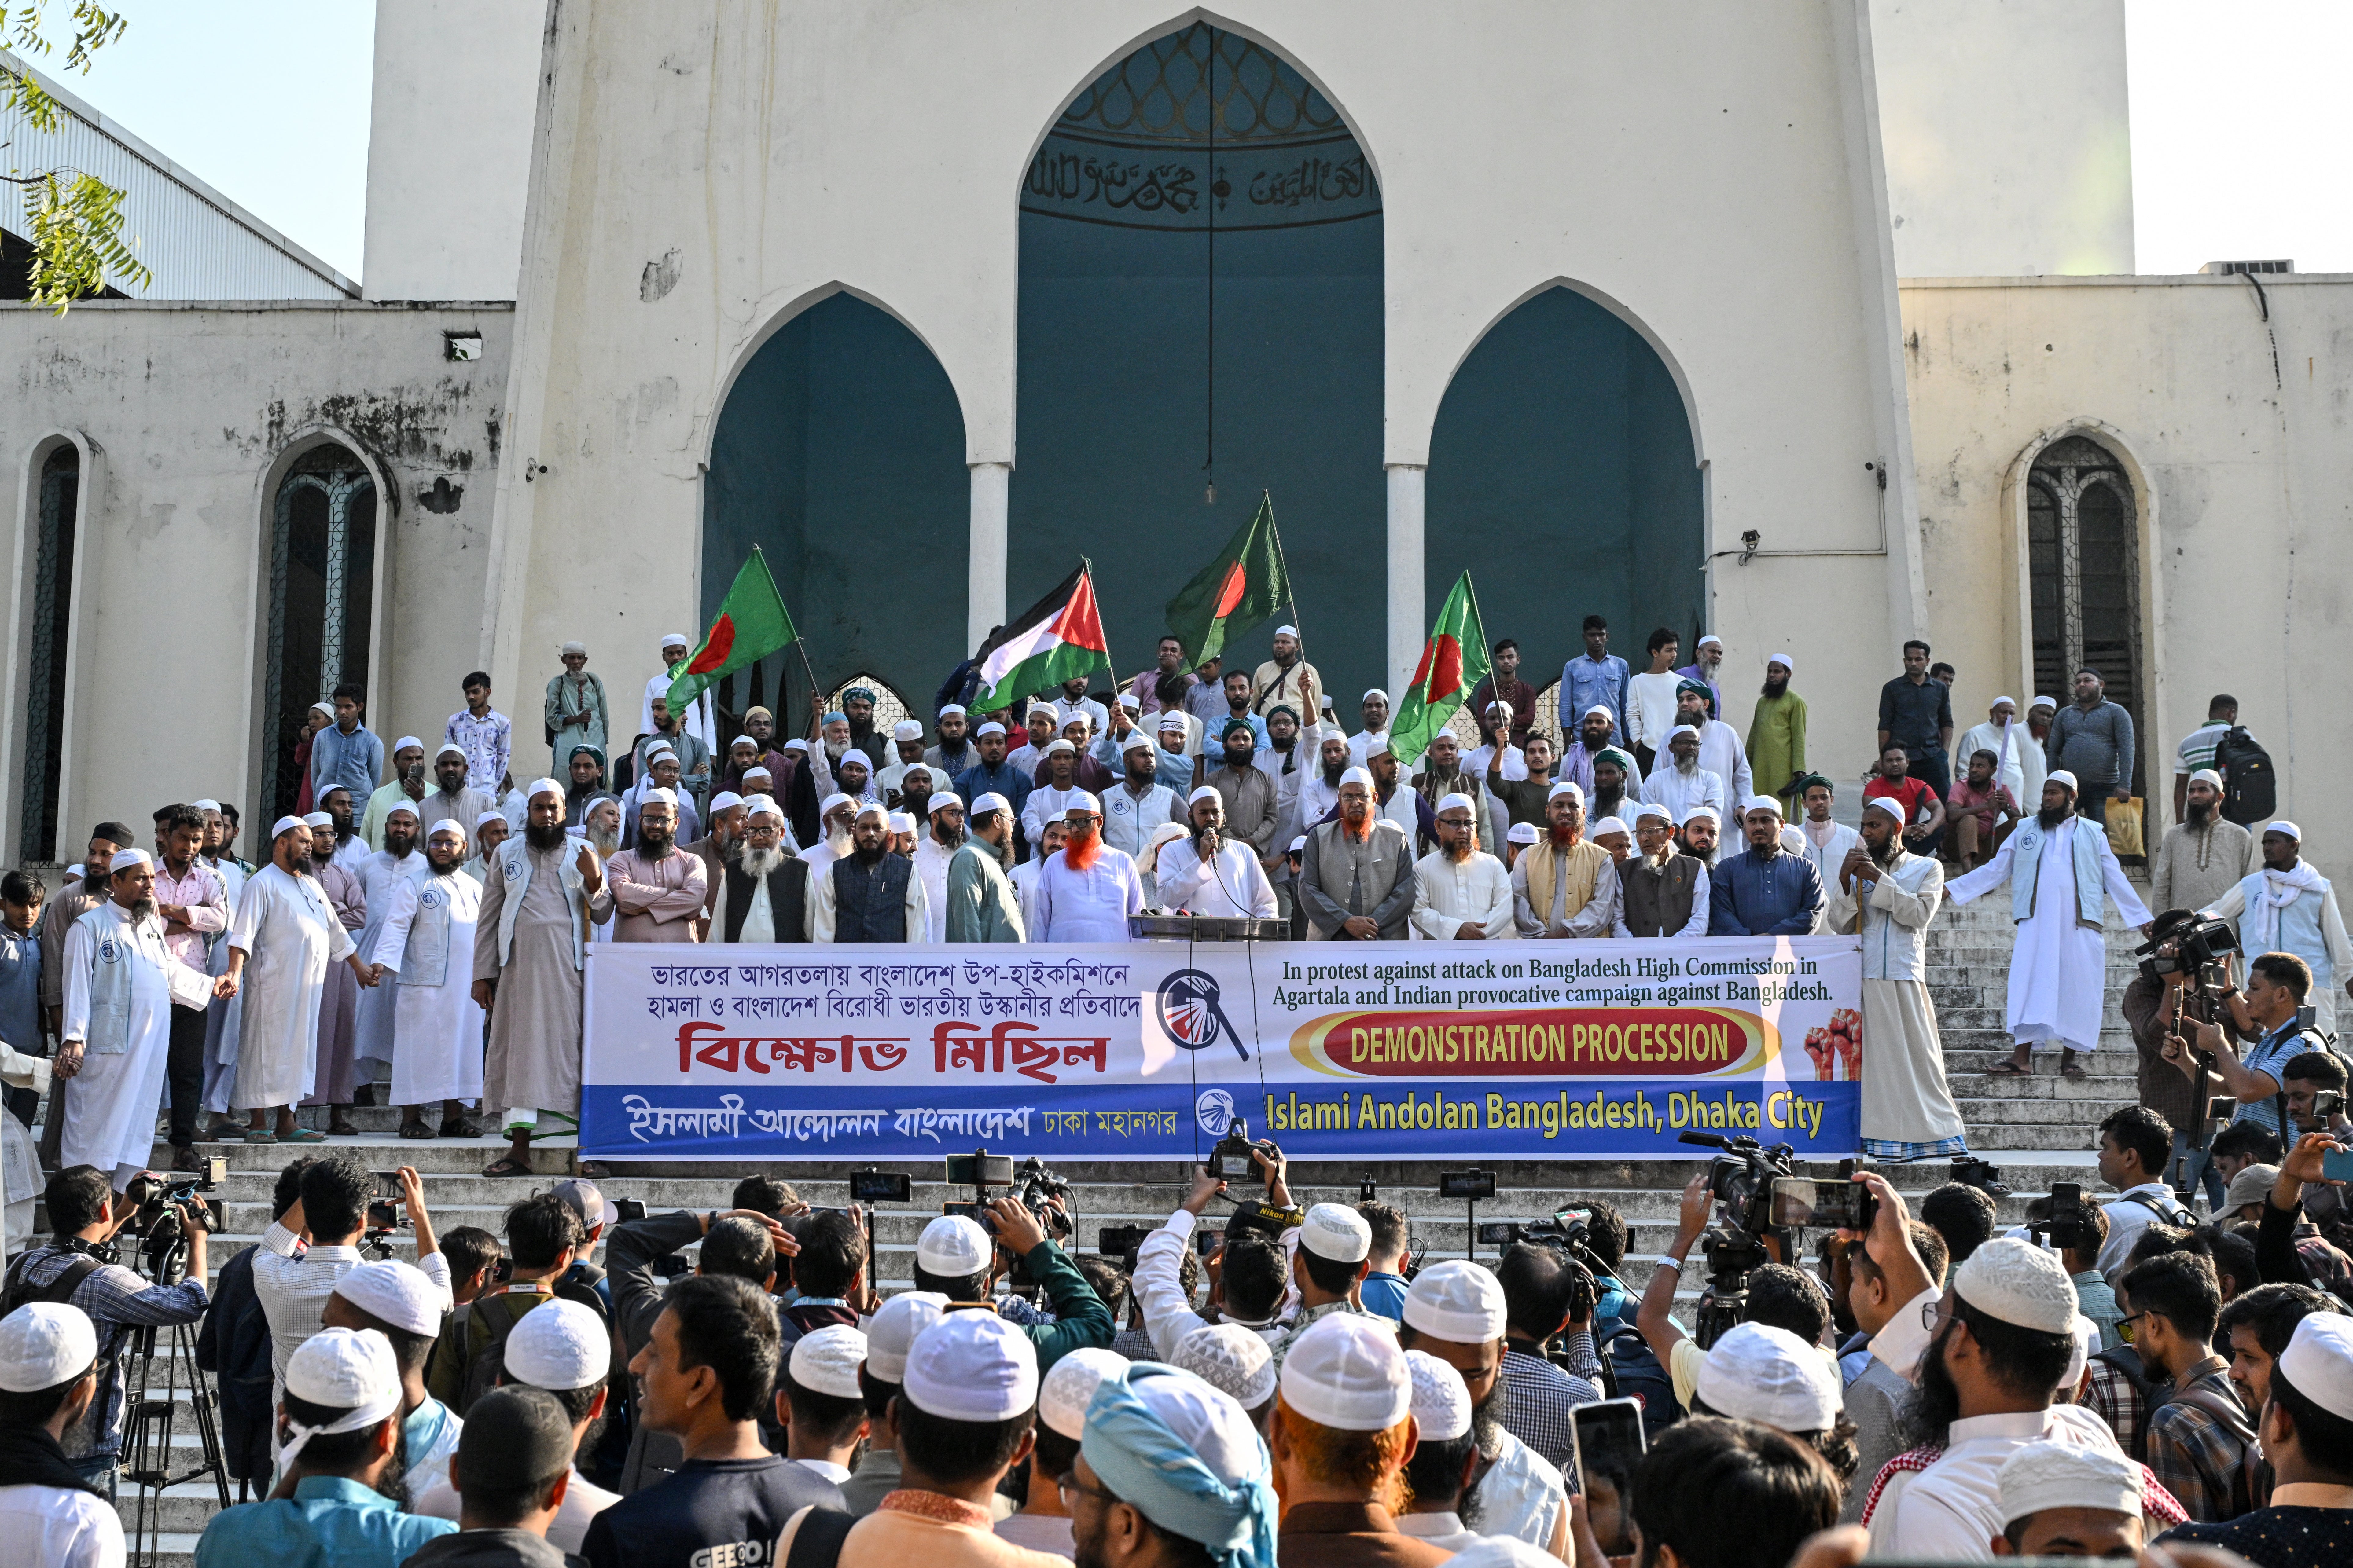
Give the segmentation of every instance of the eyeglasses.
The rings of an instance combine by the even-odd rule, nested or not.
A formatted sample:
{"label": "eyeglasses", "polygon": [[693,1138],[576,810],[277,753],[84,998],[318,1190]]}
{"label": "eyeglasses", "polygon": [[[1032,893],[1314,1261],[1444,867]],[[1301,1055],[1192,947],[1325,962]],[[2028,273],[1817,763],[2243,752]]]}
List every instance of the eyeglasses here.
{"label": "eyeglasses", "polygon": [[2133,1343],[2136,1336],[2135,1324],[2138,1319],[2150,1315],[2146,1310],[2130,1314],[2119,1320],[2116,1326],[2120,1339],[2126,1343]]}
{"label": "eyeglasses", "polygon": [[1080,1485],[1073,1471],[1058,1478],[1056,1484],[1059,1499],[1066,1512],[1072,1510],[1074,1498],[1082,1495],[1093,1497],[1111,1504],[1122,1500],[1109,1492]]}

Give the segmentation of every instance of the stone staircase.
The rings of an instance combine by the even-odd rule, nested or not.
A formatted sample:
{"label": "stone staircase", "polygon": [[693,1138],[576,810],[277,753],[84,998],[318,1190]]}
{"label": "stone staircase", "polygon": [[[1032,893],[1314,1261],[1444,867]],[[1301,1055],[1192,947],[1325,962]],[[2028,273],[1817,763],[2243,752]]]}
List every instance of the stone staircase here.
{"label": "stone staircase", "polygon": [[[2010,1051],[2002,1019],[2011,931],[2005,900],[1942,912],[1929,938],[1932,980],[1949,1075],[1968,1122],[1972,1148],[1999,1164],[2014,1192],[2000,1204],[2004,1221],[2021,1219],[2025,1201],[2063,1180],[2095,1188],[2096,1123],[2111,1110],[2134,1100],[2132,1047],[2114,1001],[2132,974],[2134,934],[2112,922],[2108,936],[2108,1026],[2082,1081],[2058,1079],[2053,1058],[2038,1057],[2031,1079],[1990,1078],[1985,1068]],[[1626,1282],[1639,1292],[1674,1227],[1680,1190],[1699,1161],[1651,1163],[1507,1163],[1497,1165],[1500,1197],[1479,1207],[1477,1221],[1540,1221],[1570,1201],[1605,1197],[1625,1215],[1630,1232]],[[538,1179],[489,1179],[478,1174],[503,1145],[494,1138],[406,1142],[395,1136],[396,1110],[363,1107],[352,1113],[362,1133],[301,1152],[345,1153],[379,1171],[411,1163],[426,1175],[428,1206],[438,1229],[470,1224],[501,1234],[503,1209],[571,1170],[571,1140],[546,1141],[535,1148]],[[1437,1199],[1435,1163],[1372,1163],[1302,1165],[1293,1178],[1300,1201],[1355,1201],[1362,1178],[1409,1214],[1417,1252],[1426,1258],[1466,1256],[1471,1237],[1462,1206]],[[1081,1250],[1092,1250],[1102,1226],[1158,1224],[1179,1199],[1187,1173],[1174,1166],[1070,1165]],[[223,1229],[211,1262],[216,1268],[266,1227],[274,1177],[294,1150],[210,1145],[229,1161]],[[902,1165],[916,1178],[912,1203],[877,1211],[878,1274],[885,1292],[912,1287],[912,1250],[922,1228],[946,1200],[970,1194],[944,1185],[936,1161]],[[743,1168],[641,1166],[601,1184],[609,1196],[637,1198],[652,1209],[723,1207]],[[210,1481],[171,1488],[160,1500],[160,1568],[189,1568],[196,1536],[216,1507]],[[848,1203],[847,1176],[826,1165],[774,1167],[810,1203],[827,1206]],[[185,1471],[200,1453],[183,1369],[173,1426],[174,1468]],[[1914,1200],[1947,1178],[1947,1163],[1895,1167],[1890,1179]],[[125,1489],[120,1506],[127,1532],[134,1526],[135,1490]],[[394,1257],[414,1258],[406,1232],[394,1237]],[[157,1145],[157,1165],[169,1162],[169,1149]]]}

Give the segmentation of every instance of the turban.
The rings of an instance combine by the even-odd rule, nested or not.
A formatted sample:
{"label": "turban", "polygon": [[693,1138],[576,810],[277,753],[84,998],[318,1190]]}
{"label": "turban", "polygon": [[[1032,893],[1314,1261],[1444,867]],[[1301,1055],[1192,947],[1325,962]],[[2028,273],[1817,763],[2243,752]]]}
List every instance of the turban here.
{"label": "turban", "polygon": [[861,685],[849,687],[843,691],[842,698],[844,702],[853,700],[863,700],[871,704],[875,701],[875,695],[871,689]]}
{"label": "turban", "polygon": [[1218,1568],[1275,1568],[1278,1508],[1265,1448],[1239,1402],[1192,1373],[1147,1363],[1130,1364],[1124,1376],[1107,1377],[1097,1386],[1087,1415],[1080,1450],[1107,1489],[1163,1529],[1204,1546]]}
{"label": "turban", "polygon": [[1676,688],[1676,695],[1678,699],[1684,694],[1695,694],[1713,701],[1714,693],[1707,685],[1695,679],[1684,679],[1679,682]]}
{"label": "turban", "polygon": [[1290,704],[1279,703],[1269,708],[1264,716],[1269,721],[1278,713],[1290,715],[1296,722],[1299,719],[1299,714]]}
{"label": "turban", "polygon": [[602,769],[607,760],[602,751],[595,746],[583,742],[575,745],[566,756],[567,764],[571,759],[585,753],[590,756]]}
{"label": "turban", "polygon": [[1818,773],[1807,774],[1798,782],[1797,792],[1801,799],[1806,792],[1818,785],[1826,789],[1835,795],[1836,786],[1832,780]]}
{"label": "turban", "polygon": [[1605,748],[1594,756],[1596,764],[1604,760],[1612,761],[1629,779],[1634,777],[1637,772],[1636,761],[1627,752],[1613,746]]}
{"label": "turban", "polygon": [[1239,716],[1229,717],[1219,731],[1221,741],[1229,737],[1238,731],[1255,735],[1255,730],[1247,719]]}

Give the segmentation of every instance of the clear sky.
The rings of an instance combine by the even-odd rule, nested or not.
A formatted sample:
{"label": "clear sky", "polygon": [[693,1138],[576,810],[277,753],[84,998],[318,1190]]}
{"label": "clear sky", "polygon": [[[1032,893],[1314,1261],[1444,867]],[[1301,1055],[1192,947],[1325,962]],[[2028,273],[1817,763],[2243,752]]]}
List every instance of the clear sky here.
{"label": "clear sky", "polygon": [[[2143,272],[2192,271],[2207,260],[2288,257],[2304,271],[2353,270],[2353,161],[2345,157],[2342,66],[2353,54],[2353,4],[2346,0],[2267,0],[2262,5],[2214,5],[2211,0],[2126,0],[2138,269]],[[122,0],[132,26],[88,76],[67,79],[67,86],[217,189],[353,279],[361,275],[374,0]],[[539,5],[539,0],[480,0],[484,4]]]}

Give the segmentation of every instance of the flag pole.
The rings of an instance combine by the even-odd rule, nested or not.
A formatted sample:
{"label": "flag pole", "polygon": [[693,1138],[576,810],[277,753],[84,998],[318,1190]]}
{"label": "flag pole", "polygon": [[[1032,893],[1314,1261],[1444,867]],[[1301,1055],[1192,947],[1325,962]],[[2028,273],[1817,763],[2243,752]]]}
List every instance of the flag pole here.
{"label": "flag pole", "polygon": [[[1295,597],[1295,579],[1288,567],[1287,555],[1281,539],[1279,527],[1271,517],[1271,490],[1261,489],[1262,503],[1268,513],[1271,531],[1273,535],[1279,560],[1282,563],[1286,589],[1291,595],[1288,601],[1293,608],[1292,622],[1295,627],[1303,617],[1300,614]],[[1303,647],[1303,627],[1300,627],[1300,641]]]}

